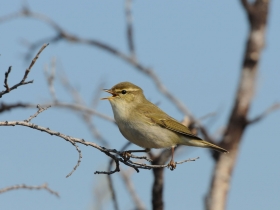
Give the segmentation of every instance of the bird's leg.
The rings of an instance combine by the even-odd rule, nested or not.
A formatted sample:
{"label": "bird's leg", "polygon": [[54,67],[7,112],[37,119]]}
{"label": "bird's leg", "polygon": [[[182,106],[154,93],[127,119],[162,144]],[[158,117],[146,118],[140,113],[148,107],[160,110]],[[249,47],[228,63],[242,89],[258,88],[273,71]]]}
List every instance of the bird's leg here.
{"label": "bird's leg", "polygon": [[176,167],[176,163],[174,161],[174,152],[175,146],[172,146],[171,150],[172,149],[171,159],[168,165],[168,168],[170,168],[170,170],[174,170]]}
{"label": "bird's leg", "polygon": [[131,155],[131,153],[146,152],[150,152],[150,150],[151,149],[147,148],[144,150],[128,150],[121,153],[121,155],[124,159],[126,161],[130,159]]}

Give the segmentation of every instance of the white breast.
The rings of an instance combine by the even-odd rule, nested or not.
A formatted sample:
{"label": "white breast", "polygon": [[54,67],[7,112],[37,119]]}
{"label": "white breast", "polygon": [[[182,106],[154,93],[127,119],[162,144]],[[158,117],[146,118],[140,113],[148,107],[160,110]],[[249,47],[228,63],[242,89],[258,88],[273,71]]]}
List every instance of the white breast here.
{"label": "white breast", "polygon": [[166,148],[171,147],[176,145],[176,141],[173,140],[177,140],[178,136],[178,135],[173,132],[159,126],[146,123],[136,122],[129,121],[129,122],[121,120],[117,120],[117,123],[120,131],[126,139],[139,146],[145,148]]}
{"label": "white breast", "polygon": [[115,119],[120,131],[125,138],[131,142],[141,147],[146,148],[166,148],[174,146],[179,142],[179,136],[174,132],[154,124],[149,124],[146,122],[141,122],[131,118],[131,113],[127,110],[128,106],[121,106],[119,103],[117,106],[112,102],[110,100],[113,110]]}

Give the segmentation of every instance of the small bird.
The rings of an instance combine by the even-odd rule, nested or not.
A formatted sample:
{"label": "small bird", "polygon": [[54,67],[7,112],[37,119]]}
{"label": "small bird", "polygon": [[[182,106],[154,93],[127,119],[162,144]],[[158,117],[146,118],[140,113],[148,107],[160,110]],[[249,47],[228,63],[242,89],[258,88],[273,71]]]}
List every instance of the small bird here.
{"label": "small bird", "polygon": [[151,148],[172,148],[172,156],[168,166],[173,170],[176,166],[174,159],[174,148],[178,145],[183,145],[208,148],[216,150],[224,153],[228,153],[228,151],[216,145],[203,140],[191,133],[191,131],[185,126],[167,114],[155,105],[146,99],[141,88],[129,82],[122,82],[117,84],[110,89],[104,89],[104,91],[113,95],[102,99],[103,100],[107,99],[111,104],[115,119],[120,131],[125,138],[131,142],[145,149],[140,151],[149,152]]}

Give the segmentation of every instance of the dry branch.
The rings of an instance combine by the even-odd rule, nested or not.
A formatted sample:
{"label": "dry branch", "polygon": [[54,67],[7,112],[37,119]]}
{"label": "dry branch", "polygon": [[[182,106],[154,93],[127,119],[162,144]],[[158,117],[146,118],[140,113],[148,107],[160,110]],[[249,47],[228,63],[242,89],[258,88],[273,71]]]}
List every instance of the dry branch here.
{"label": "dry branch", "polygon": [[133,39],[133,27],[132,23],[133,21],[131,9],[132,0],[125,0],[125,10],[126,18],[127,36],[127,40],[131,57],[135,59],[135,47]]}
{"label": "dry branch", "polygon": [[280,109],[280,103],[275,103],[277,104],[274,104],[268,108],[262,113],[254,118],[249,120],[247,120],[247,124],[251,124],[256,123],[260,121],[271,113],[275,111]]}
{"label": "dry branch", "polygon": [[231,179],[239,150],[239,146],[243,136],[244,132],[248,125],[247,120],[248,113],[251,106],[252,101],[255,89],[257,71],[262,49],[263,49],[265,40],[265,33],[269,4],[269,0],[257,0],[250,4],[247,0],[240,0],[247,14],[250,25],[250,30],[247,41],[239,83],[232,111],[224,134],[222,139],[221,146],[231,152],[226,155],[214,156],[216,162],[210,187],[205,202],[205,206],[207,210],[224,210],[226,207],[227,197],[230,186]]}
{"label": "dry branch", "polygon": [[49,188],[47,184],[45,182],[45,184],[38,186],[31,186],[23,184],[21,185],[17,185],[11,186],[4,188],[0,189],[0,194],[3,193],[13,190],[24,189],[35,190],[39,190],[43,189],[56,196],[59,198],[60,197],[58,192],[55,191]]}
{"label": "dry branch", "polygon": [[123,171],[120,173],[122,178],[129,193],[135,205],[135,209],[140,210],[144,210],[146,209],[144,204],[143,203],[140,199],[136,191],[130,176],[132,172],[127,170],[128,171]]}
{"label": "dry branch", "polygon": [[33,83],[33,80],[25,82],[26,78],[27,80],[28,75],[30,72],[33,66],[39,57],[40,53],[49,45],[47,44],[43,44],[43,45],[31,62],[29,66],[26,70],[22,79],[20,82],[11,87],[9,87],[8,82],[8,77],[11,71],[11,67],[10,66],[8,70],[5,74],[4,87],[7,89],[0,92],[0,98],[4,95],[15,89],[20,86],[28,84]]}
{"label": "dry branch", "polygon": [[[99,117],[112,123],[115,123],[115,120],[112,118],[93,109],[89,108],[86,106],[77,104],[55,101],[50,103],[40,105],[43,107],[47,107],[49,106],[53,107],[64,108],[79,112],[83,112],[89,115],[95,115]],[[5,111],[9,111],[13,109],[20,108],[34,108],[38,106],[36,104],[24,103],[20,103],[22,102],[18,103],[11,104],[1,103],[0,106],[0,113]]]}
{"label": "dry branch", "polygon": [[[135,162],[129,160],[128,161],[126,157],[123,157],[123,151],[118,151],[114,149],[108,149],[104,147],[102,147],[92,142],[88,142],[83,139],[68,136],[59,132],[34,124],[30,122],[33,118],[37,116],[41,113],[47,109],[42,107],[38,105],[38,111],[28,119],[21,121],[0,121],[0,126],[23,126],[27,127],[47,133],[51,135],[53,135],[63,139],[75,146],[79,154],[79,157],[78,162],[74,168],[74,170],[77,168],[80,162],[81,157],[82,157],[80,149],[76,146],[76,144],[80,144],[93,147],[97,149],[105,154],[111,158],[116,162],[116,169],[113,171],[96,171],[95,174],[107,174],[109,175],[120,171],[119,167],[119,163],[121,162],[126,165],[134,169],[139,173],[139,169],[143,169],[164,168],[168,166],[169,165],[148,165]],[[190,159],[185,161],[185,162],[192,161],[196,160],[197,158],[195,159]],[[138,156],[134,156],[130,158],[139,158]],[[71,176],[72,172],[70,172]],[[68,173],[67,178],[69,175]],[[149,160],[148,157],[147,160]]]}

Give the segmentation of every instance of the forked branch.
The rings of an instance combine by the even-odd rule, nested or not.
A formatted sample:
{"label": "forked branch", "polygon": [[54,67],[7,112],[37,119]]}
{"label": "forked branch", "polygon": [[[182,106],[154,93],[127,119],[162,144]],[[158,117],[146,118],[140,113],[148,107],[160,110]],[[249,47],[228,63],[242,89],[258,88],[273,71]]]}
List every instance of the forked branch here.
{"label": "forked branch", "polygon": [[12,69],[11,66],[9,67],[7,72],[5,73],[4,86],[6,89],[1,92],[0,93],[0,98],[4,95],[15,89],[20,86],[28,84],[33,83],[33,80],[29,81],[24,81],[27,79],[28,75],[30,72],[33,66],[39,57],[40,53],[48,46],[48,44],[44,44],[36,55],[31,62],[29,66],[26,70],[22,79],[19,83],[16,84],[11,87],[9,87],[8,82],[8,77]]}

